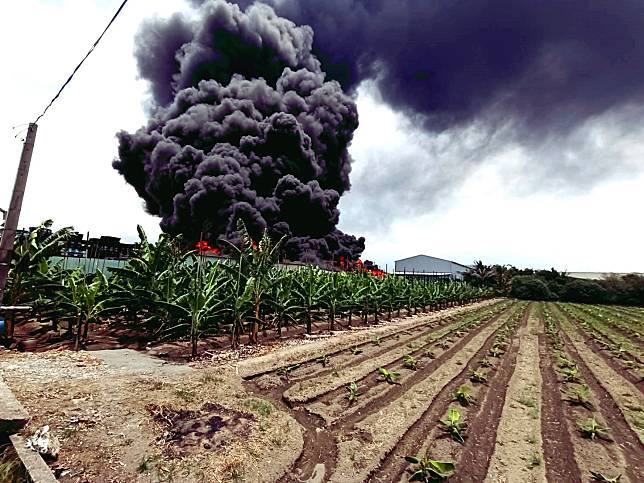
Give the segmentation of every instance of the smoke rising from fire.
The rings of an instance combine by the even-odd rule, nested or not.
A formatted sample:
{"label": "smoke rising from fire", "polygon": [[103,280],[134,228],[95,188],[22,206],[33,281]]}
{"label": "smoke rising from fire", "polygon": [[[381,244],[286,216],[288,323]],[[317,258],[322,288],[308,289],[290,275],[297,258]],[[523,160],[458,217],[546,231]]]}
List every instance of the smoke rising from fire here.
{"label": "smoke rising from fire", "polygon": [[202,236],[214,243],[220,237],[236,241],[236,219],[242,218],[253,233],[258,234],[265,228],[275,237],[287,236],[285,254],[289,259],[311,261],[345,258],[356,259],[364,249],[364,239],[345,234],[336,229],[339,217],[338,204],[340,197],[350,186],[351,159],[347,150],[358,124],[357,108],[352,97],[344,94],[338,81],[326,79],[319,61],[312,53],[313,31],[278,16],[266,5],[253,5],[244,10],[222,1],[205,2],[195,19],[179,14],[166,20],[152,19],[143,26],[137,40],[136,55],[141,76],[151,82],[152,103],[149,123],[135,133],[119,132],[119,158],[112,164],[145,201],[147,211],[161,218],[161,227],[165,232],[180,233],[194,242]]}

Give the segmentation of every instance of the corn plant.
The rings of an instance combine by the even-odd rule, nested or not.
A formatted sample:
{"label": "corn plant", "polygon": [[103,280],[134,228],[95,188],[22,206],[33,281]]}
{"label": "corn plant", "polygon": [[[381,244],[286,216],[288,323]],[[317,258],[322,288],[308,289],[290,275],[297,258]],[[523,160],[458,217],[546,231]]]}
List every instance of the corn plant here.
{"label": "corn plant", "polygon": [[359,395],[358,388],[357,384],[354,382],[352,382],[346,386],[347,392],[348,392],[347,397],[348,401],[350,405],[357,401]]}
{"label": "corn plant", "polygon": [[439,428],[457,442],[464,443],[463,435],[467,427],[467,424],[461,420],[461,413],[456,409],[450,407],[445,418],[440,420],[441,427]]}
{"label": "corn plant", "polygon": [[462,406],[468,406],[476,403],[476,399],[471,395],[471,390],[468,386],[462,385],[455,391],[454,396],[455,400],[459,402]]}
{"label": "corn plant", "polygon": [[583,436],[592,440],[598,438],[605,439],[609,439],[608,433],[611,429],[607,427],[603,427],[596,421],[595,416],[584,421],[578,422],[579,429]]}
{"label": "corn plant", "polygon": [[415,456],[406,456],[405,460],[415,466],[408,470],[410,482],[417,482],[430,483],[444,481],[455,472],[455,465],[450,462],[445,462],[431,459],[427,457]]}
{"label": "corn plant", "polygon": [[410,368],[408,369],[416,370],[417,368],[418,361],[411,355],[405,355],[403,359],[405,367]]}
{"label": "corn plant", "polygon": [[382,378],[381,380],[386,382],[389,384],[399,384],[395,381],[399,375],[399,373],[398,372],[390,371],[385,368],[380,367],[378,370],[379,375],[383,377]]}

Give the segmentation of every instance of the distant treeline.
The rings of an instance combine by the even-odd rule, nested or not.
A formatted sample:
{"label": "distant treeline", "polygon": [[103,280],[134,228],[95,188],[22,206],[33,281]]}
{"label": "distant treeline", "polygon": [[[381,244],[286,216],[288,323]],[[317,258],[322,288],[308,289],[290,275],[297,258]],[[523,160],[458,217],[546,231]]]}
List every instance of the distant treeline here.
{"label": "distant treeline", "polygon": [[556,300],[581,303],[631,305],[644,306],[644,277],[637,274],[610,277],[600,280],[588,280],[569,277],[565,272],[559,272],[554,269],[548,270],[518,269],[512,266],[492,265],[485,265],[480,261],[475,263],[471,270],[465,274],[465,279],[474,285],[495,288],[497,292],[521,299],[534,300]]}

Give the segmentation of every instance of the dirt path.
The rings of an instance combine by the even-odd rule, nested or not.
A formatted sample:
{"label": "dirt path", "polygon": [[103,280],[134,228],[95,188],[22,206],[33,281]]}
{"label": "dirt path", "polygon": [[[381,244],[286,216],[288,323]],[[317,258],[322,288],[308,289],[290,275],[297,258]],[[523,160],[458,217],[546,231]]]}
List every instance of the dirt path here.
{"label": "dirt path", "polygon": [[542,380],[539,368],[540,363],[538,337],[543,330],[536,315],[532,314],[528,320],[528,324],[519,330],[518,337],[520,341],[514,373],[509,384],[499,426],[497,430],[495,449],[487,472],[486,483],[539,482],[546,482],[544,466],[542,461],[543,445],[541,434],[540,416],[542,408]]}

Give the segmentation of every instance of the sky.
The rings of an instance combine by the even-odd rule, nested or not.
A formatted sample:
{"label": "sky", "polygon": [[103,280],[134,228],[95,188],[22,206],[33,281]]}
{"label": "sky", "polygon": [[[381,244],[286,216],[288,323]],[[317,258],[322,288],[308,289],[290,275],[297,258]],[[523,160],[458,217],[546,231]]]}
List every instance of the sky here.
{"label": "sky", "polygon": [[[577,271],[644,272],[644,225],[641,220],[641,208],[644,204],[644,130],[638,116],[640,106],[632,106],[633,120],[629,123],[628,112],[610,112],[592,118],[567,136],[561,176],[545,161],[563,149],[559,143],[522,144],[504,136],[502,127],[492,138],[475,124],[433,135],[420,128],[417,119],[393,109],[382,100],[377,85],[366,80],[357,89],[357,100],[360,123],[350,150],[354,159],[350,191],[340,199],[340,230],[367,237],[365,257],[391,269],[394,260],[422,253],[467,264],[482,258],[483,262]],[[135,35],[141,22],[152,15],[166,16],[186,7],[182,0],[158,0],[153,3],[131,0],[105,38],[40,124],[20,224],[26,228],[51,217],[57,227],[70,225],[82,233],[120,236],[129,241],[136,239],[136,224],[141,224],[152,238],[159,233],[158,220],[145,213],[141,200],[111,165],[117,149],[116,132],[122,129],[133,131],[144,124],[148,85],[138,75],[133,53]],[[0,23],[0,39],[5,47],[4,75],[0,76],[0,89],[6,94],[0,114],[0,208],[8,205],[24,135],[20,133],[44,108],[120,4],[120,0],[23,0],[6,4]],[[588,169],[587,159],[600,159]],[[570,172],[580,182],[570,183]]]}

